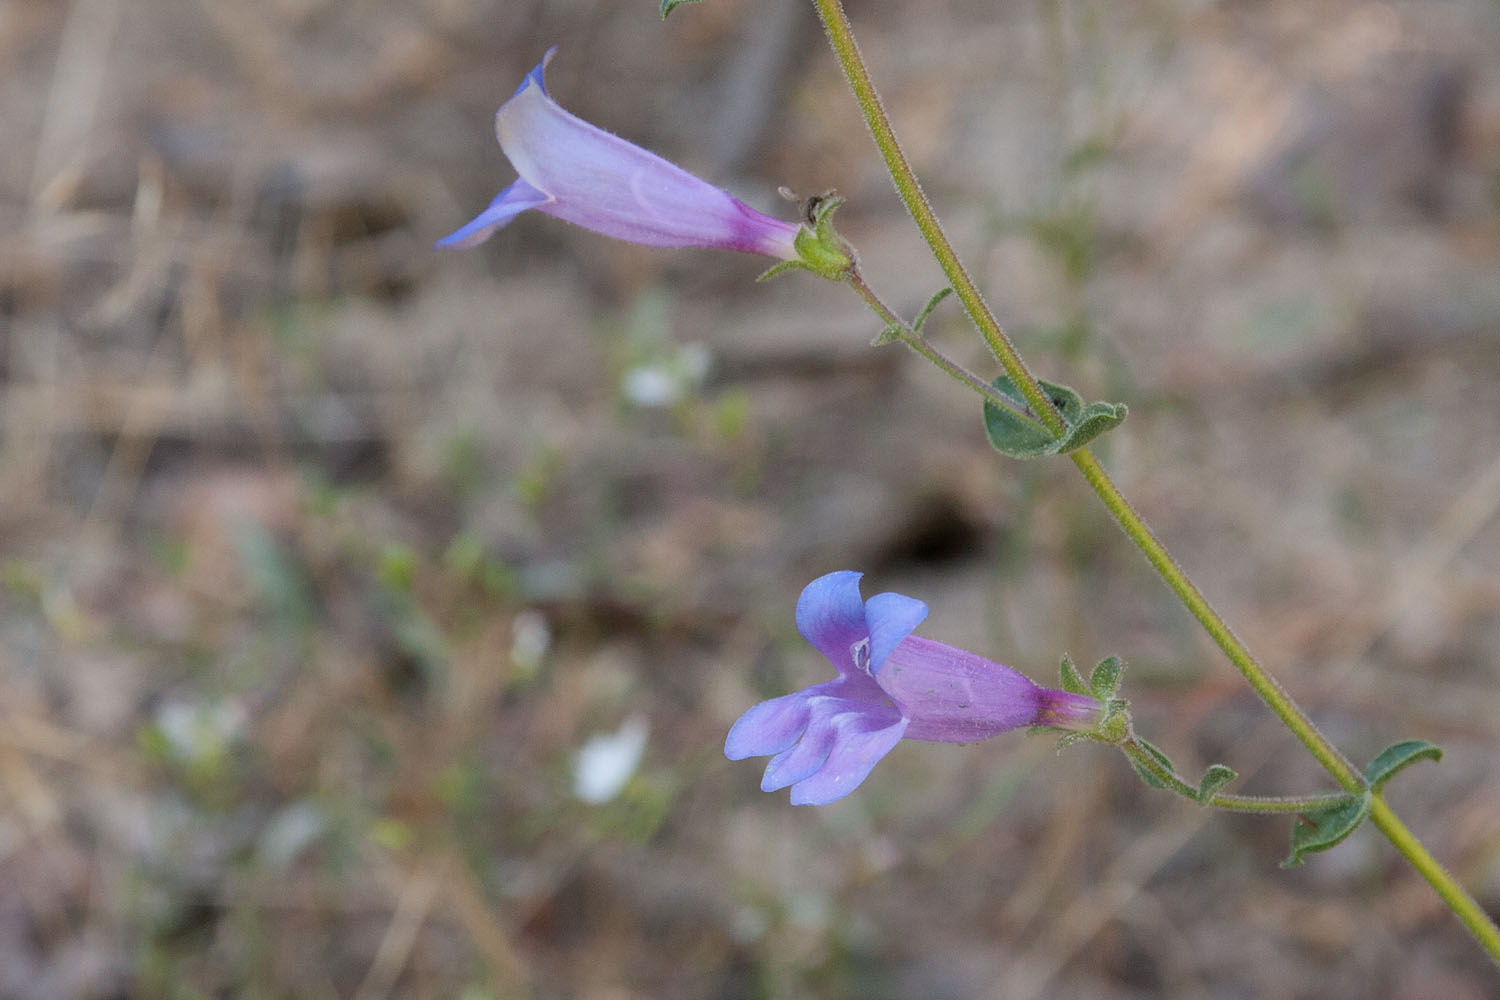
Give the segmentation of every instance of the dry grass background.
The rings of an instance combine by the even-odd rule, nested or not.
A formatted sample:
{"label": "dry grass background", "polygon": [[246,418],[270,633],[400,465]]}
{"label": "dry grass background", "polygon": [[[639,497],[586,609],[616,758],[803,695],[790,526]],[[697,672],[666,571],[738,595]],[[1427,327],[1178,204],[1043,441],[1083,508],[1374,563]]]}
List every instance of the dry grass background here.
{"label": "dry grass background", "polygon": [[[1014,734],[974,747],[903,745],[844,803],[804,810],[756,790],[760,767],[721,759],[725,727],[754,700],[804,685],[825,670],[790,624],[796,590],[820,572],[853,567],[934,607],[924,631],[1049,678],[1064,649],[1085,663],[1118,652],[1143,729],[1189,769],[1224,760],[1260,792],[1325,785],[1099,511],[1069,466],[1005,463],[986,451],[974,405],[914,358],[865,346],[875,327],[851,295],[796,277],[754,286],[755,260],[621,246],[542,217],[522,219],[479,252],[435,254],[429,242],[471,216],[511,177],[487,129],[492,111],[549,44],[562,46],[549,80],[563,104],[780,212],[776,186],[848,195],[841,219],[877,288],[910,311],[940,285],[884,178],[805,3],[709,0],[658,23],[654,0],[265,0],[15,0],[0,9],[0,415],[0,997],[995,997],[1493,997],[1497,974],[1421,881],[1369,832],[1286,873],[1284,824],[1211,814],[1141,788],[1118,758]],[[849,5],[914,160],[1008,328],[1042,372],[1132,407],[1102,450],[1131,497],[1257,652],[1354,758],[1414,735],[1444,744],[1449,756],[1394,783],[1393,804],[1494,913],[1500,901],[1500,12],[1492,2],[912,2]],[[588,806],[571,793],[574,753],[634,716],[650,724],[642,767],[616,800]],[[623,388],[638,370],[676,373],[676,403],[643,408]],[[983,366],[955,310],[943,310],[937,335]]]}

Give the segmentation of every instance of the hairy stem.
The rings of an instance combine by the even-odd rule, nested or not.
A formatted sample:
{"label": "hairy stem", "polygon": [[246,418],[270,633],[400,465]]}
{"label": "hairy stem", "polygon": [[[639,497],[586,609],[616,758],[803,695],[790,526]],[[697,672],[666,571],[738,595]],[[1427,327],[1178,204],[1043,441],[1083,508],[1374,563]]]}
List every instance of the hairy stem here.
{"label": "hairy stem", "polygon": [[898,192],[954,290],[989,347],[1022,394],[1033,413],[1055,436],[1066,431],[1063,419],[1036,381],[983,299],[940,224],[900,146],[858,48],[840,0],[813,0],[833,47]]}
{"label": "hairy stem", "polygon": [[[1064,421],[1013,347],[968,274],[938,220],[900,146],[856,44],[851,26],[839,0],[812,0],[900,196],[968,314],[1037,417],[1055,434],[1064,433]],[[1259,695],[1348,794],[1365,794],[1364,776],[1327,739],[1237,637],[1135,511],[1088,449],[1070,454],[1076,466],[1128,536]],[[1371,820],[1396,848],[1424,876],[1495,961],[1500,964],[1500,929],[1458,882],[1431,855],[1377,794],[1373,798]],[[967,385],[969,381],[943,365],[910,338],[906,342]]]}
{"label": "hairy stem", "polygon": [[[1298,814],[1327,808],[1349,800],[1351,795],[1345,791],[1301,796],[1255,796],[1224,793],[1215,793],[1201,805],[1232,811],[1263,814]],[[1148,751],[1134,738],[1119,747],[1135,763],[1165,785],[1168,789],[1198,802],[1198,789]]]}
{"label": "hairy stem", "polygon": [[1183,604],[1192,614],[1270,708],[1346,791],[1353,793],[1364,791],[1364,777],[1317,728],[1273,676],[1263,668],[1187,575],[1125,498],[1090,450],[1083,449],[1071,454],[1071,458],[1129,538],[1133,541]]}
{"label": "hairy stem", "polygon": [[1370,820],[1427,881],[1496,962],[1500,964],[1500,931],[1493,919],[1438,861],[1393,812],[1380,793],[1374,793],[1371,801]]}
{"label": "hairy stem", "polygon": [[852,269],[845,279],[901,342],[986,400],[1011,411],[1020,418],[1036,426],[1041,426],[1033,415],[1017,409],[1012,401],[976,374],[948,357],[884,303],[856,269]]}

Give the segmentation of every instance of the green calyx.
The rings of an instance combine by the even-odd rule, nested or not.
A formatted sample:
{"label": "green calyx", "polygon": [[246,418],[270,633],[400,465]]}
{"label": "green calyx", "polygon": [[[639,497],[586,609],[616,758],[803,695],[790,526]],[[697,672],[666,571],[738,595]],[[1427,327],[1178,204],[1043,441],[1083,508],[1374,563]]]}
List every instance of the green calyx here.
{"label": "green calyx", "polygon": [[855,251],[835,230],[832,223],[832,214],[845,200],[830,191],[825,195],[810,197],[804,204],[804,218],[793,244],[799,258],[775,265],[760,276],[758,280],[765,280],[793,269],[806,270],[831,281],[844,281],[853,273],[856,265]]}
{"label": "green calyx", "polygon": [[1100,715],[1091,730],[1066,733],[1063,737],[1064,745],[1086,740],[1119,746],[1133,738],[1133,730],[1128,701],[1117,696],[1123,665],[1118,657],[1108,657],[1097,665],[1086,682],[1069,655],[1063,654],[1060,665],[1061,688],[1071,693],[1089,696],[1100,702]]}

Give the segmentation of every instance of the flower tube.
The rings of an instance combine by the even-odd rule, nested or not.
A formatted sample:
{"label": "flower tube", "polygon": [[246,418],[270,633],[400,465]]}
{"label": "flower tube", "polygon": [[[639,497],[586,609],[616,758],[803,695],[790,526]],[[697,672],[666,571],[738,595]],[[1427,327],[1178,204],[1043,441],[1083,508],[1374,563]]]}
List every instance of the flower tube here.
{"label": "flower tube", "polygon": [[557,50],[554,46],[496,113],[495,128],[500,147],[520,176],[471,221],[436,244],[438,248],[466,248],[479,245],[521,212],[534,209],[613,238],[654,247],[691,247],[740,250],[796,262],[799,226],[758,212],[729,194],[658,156],[565,111],[547,94],[543,71]]}

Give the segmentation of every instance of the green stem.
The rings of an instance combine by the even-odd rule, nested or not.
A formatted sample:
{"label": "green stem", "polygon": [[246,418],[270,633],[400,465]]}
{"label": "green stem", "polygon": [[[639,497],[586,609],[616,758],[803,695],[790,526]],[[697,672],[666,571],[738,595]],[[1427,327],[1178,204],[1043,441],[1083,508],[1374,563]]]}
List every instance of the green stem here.
{"label": "green stem", "polygon": [[1500,964],[1500,928],[1479,904],[1435,858],[1395,814],[1378,792],[1371,796],[1370,820],[1410,862],[1465,925],[1495,961]]}
{"label": "green stem", "polygon": [[[1327,808],[1348,801],[1351,795],[1345,791],[1301,796],[1254,796],[1223,793],[1215,793],[1202,805],[1231,811],[1262,814],[1299,814]],[[1198,802],[1198,790],[1133,739],[1118,746],[1135,763],[1163,783],[1168,789],[1194,801]]]}
{"label": "green stem", "polygon": [[[1031,410],[1055,434],[1064,433],[1064,422],[1014,348],[973,283],[937,219],[903,153],[860,54],[840,0],[812,0],[898,192],[955,291],[990,348],[1022,394]],[[1363,794],[1367,790],[1363,776],[1319,730],[1241,642],[1137,514],[1089,450],[1072,452],[1074,462],[1125,532],[1264,701],[1348,794]],[[1372,801],[1371,820],[1398,850],[1424,876],[1495,961],[1500,964],[1500,929],[1463,887],[1446,871],[1376,794]],[[938,363],[950,374],[969,384],[954,368]],[[921,338],[906,338],[909,345],[919,350],[918,343]]]}
{"label": "green stem", "polygon": [[1262,699],[1347,792],[1360,793],[1366,788],[1363,776],[1317,728],[1277,681],[1259,663],[1190,579],[1126,499],[1089,449],[1082,449],[1069,455],[1122,529],[1141,551],[1182,603],[1199,622]]}
{"label": "green stem", "polygon": [[1034,415],[1056,436],[1066,431],[1063,419],[1036,381],[983,299],[940,224],[900,146],[861,55],[840,0],[813,0],[831,43],[900,196],[951,285],[989,347],[1022,394]]}
{"label": "green stem", "polygon": [[855,267],[849,271],[845,279],[901,342],[962,384],[996,405],[1011,411],[1019,418],[1037,427],[1041,426],[1034,416],[1018,409],[1011,400],[973,372],[949,358],[919,332],[886,305],[864,280]]}

